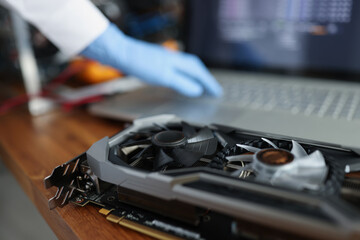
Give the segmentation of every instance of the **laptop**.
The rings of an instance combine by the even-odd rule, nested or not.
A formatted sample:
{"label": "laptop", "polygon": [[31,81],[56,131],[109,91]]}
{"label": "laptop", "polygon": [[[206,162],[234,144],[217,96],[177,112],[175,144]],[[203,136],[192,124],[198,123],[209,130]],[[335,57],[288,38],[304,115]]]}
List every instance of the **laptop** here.
{"label": "laptop", "polygon": [[306,1],[278,0],[194,0],[186,2],[186,37],[185,41],[186,51],[197,55],[209,66],[212,73],[224,88],[224,96],[218,100],[205,96],[195,99],[189,99],[163,87],[146,86],[125,94],[117,95],[104,101],[90,106],[90,111],[97,115],[126,120],[160,114],[174,114],[187,121],[198,123],[216,123],[240,128],[320,141],[343,147],[360,148],[360,61],[360,3],[352,0],[310,0]]}

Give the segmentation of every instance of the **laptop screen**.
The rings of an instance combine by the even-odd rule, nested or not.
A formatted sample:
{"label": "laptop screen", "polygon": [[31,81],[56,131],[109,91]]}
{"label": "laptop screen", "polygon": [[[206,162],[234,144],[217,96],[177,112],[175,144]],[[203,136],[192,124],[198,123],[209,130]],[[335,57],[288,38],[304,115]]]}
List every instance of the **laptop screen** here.
{"label": "laptop screen", "polygon": [[187,4],[187,24],[186,45],[187,51],[196,54],[211,66],[227,66],[265,70],[280,70],[300,72],[306,72],[356,75],[360,75],[360,1],[350,0],[189,0]]}

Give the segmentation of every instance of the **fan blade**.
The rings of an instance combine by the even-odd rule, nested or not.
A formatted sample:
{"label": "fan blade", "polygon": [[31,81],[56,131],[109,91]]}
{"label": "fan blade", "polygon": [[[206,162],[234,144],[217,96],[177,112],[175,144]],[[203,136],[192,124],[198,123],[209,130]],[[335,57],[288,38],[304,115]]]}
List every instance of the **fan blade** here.
{"label": "fan blade", "polygon": [[297,178],[301,179],[305,179],[305,183],[306,182],[310,184],[316,184],[318,185],[324,183],[328,173],[328,167],[323,167],[319,168],[303,168],[294,176]]}
{"label": "fan blade", "polygon": [[296,158],[300,158],[304,157],[308,155],[302,146],[297,142],[293,140],[292,141],[292,147],[291,152],[295,157]]}
{"label": "fan blade", "polygon": [[125,147],[121,148],[121,152],[126,155],[126,156],[139,149],[140,148],[145,148],[151,146],[149,145],[137,145],[133,146]]}
{"label": "fan blade", "polygon": [[120,148],[121,146],[121,148],[126,147],[128,147],[138,145],[147,145],[151,144],[151,139],[143,139],[145,140],[140,140],[127,143],[121,144]]}
{"label": "fan blade", "polygon": [[196,134],[196,132],[195,128],[191,126],[187,123],[183,121],[181,122],[182,128],[182,130],[184,134],[187,138],[190,138]]}
{"label": "fan blade", "polygon": [[297,189],[301,189],[306,188],[306,189],[317,190],[325,181],[328,173],[328,169],[325,165],[325,167],[314,168],[310,167],[298,169],[291,169],[277,172],[270,181],[274,185],[279,185],[286,186]]}
{"label": "fan blade", "polygon": [[247,154],[243,154],[245,155],[239,155],[229,156],[225,158],[229,161],[227,162],[235,162],[240,161],[248,163],[253,161],[253,155]]}
{"label": "fan blade", "polygon": [[226,134],[222,132],[215,131],[214,134],[215,136],[223,147],[228,147],[226,146],[232,147],[236,145],[236,141]]}
{"label": "fan blade", "polygon": [[167,130],[168,132],[169,128],[163,124],[157,123],[152,124],[156,127],[160,128],[162,130]]}
{"label": "fan blade", "polygon": [[300,168],[304,167],[308,168],[325,167],[326,167],[326,163],[324,158],[322,154],[319,150],[316,150],[316,151],[309,155],[302,158],[295,158],[296,163],[299,169]]}
{"label": "fan blade", "polygon": [[360,163],[359,159],[350,159],[346,161],[345,170],[346,173],[359,172],[360,170]]}
{"label": "fan blade", "polygon": [[278,176],[273,178],[269,181],[271,185],[280,186],[286,187],[298,190],[300,190],[304,189],[304,184],[303,179],[301,180],[293,178],[292,177],[290,174],[286,173],[279,175]]}
{"label": "fan blade", "polygon": [[140,157],[146,157],[144,158],[148,157],[147,154],[152,153],[153,149],[153,148],[151,145],[143,149],[133,156],[132,159],[136,159]]}
{"label": "fan blade", "polygon": [[237,146],[246,150],[250,152],[257,153],[255,152],[262,150],[259,148],[254,147],[241,144],[236,144]]}
{"label": "fan blade", "polygon": [[311,154],[302,158],[295,158],[296,164],[293,165],[293,167],[282,170],[277,171],[273,176],[270,181],[272,184],[277,185],[286,186],[297,189],[302,189],[304,188],[313,190],[317,190],[325,181],[327,176],[328,170],[325,160],[321,152],[317,150]]}
{"label": "fan blade", "polygon": [[196,135],[192,137],[187,140],[188,143],[195,143],[200,142],[214,138],[214,136],[212,132],[209,128],[205,127],[201,129]]}
{"label": "fan blade", "polygon": [[183,149],[177,148],[175,149],[173,149],[172,153],[174,157],[175,161],[182,164],[187,167],[189,167],[196,163],[202,156],[203,154],[199,152],[194,152]]}
{"label": "fan blade", "polygon": [[217,149],[217,146],[218,142],[216,138],[213,138],[211,139],[199,142],[194,143],[190,143],[186,144],[184,148],[188,151],[190,151],[200,153],[204,155],[211,155],[215,153]]}
{"label": "fan blade", "polygon": [[261,138],[261,139],[273,147],[273,148],[278,149],[279,149],[273,142],[268,139],[265,138]]}
{"label": "fan blade", "polygon": [[153,165],[154,170],[156,170],[165,165],[166,164],[170,163],[170,162],[174,161],[174,159],[168,155],[161,149],[159,149],[156,155],[154,160]]}

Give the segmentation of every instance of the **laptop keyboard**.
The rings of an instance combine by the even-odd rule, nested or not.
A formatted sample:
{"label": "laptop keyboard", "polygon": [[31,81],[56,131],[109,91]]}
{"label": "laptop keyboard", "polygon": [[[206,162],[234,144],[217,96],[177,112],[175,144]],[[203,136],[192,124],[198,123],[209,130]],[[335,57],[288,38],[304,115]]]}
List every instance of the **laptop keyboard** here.
{"label": "laptop keyboard", "polygon": [[224,81],[224,99],[225,103],[234,104],[235,101],[239,106],[268,111],[275,110],[287,111],[293,114],[300,114],[311,115],[321,117],[330,117],[334,119],[345,119],[350,121],[356,119],[360,119],[360,92],[353,90],[348,91],[319,88],[309,87],[286,83],[276,83],[270,82],[266,83],[254,81]]}

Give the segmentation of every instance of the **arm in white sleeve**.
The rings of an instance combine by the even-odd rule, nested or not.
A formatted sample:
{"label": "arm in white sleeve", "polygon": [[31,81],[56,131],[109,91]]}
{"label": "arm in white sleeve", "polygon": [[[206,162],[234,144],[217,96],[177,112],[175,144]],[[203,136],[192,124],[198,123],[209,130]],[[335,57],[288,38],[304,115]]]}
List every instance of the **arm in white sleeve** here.
{"label": "arm in white sleeve", "polygon": [[67,56],[72,56],[77,54],[84,49],[99,36],[102,34],[109,25],[109,20],[88,0],[0,0],[0,3],[2,3],[18,12],[23,18],[33,24]]}

